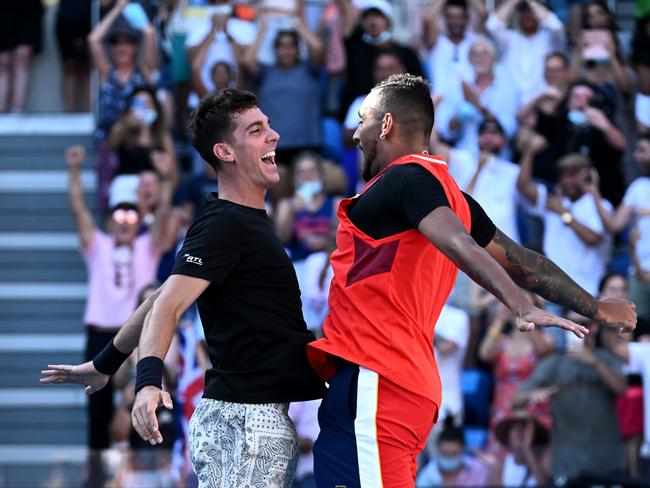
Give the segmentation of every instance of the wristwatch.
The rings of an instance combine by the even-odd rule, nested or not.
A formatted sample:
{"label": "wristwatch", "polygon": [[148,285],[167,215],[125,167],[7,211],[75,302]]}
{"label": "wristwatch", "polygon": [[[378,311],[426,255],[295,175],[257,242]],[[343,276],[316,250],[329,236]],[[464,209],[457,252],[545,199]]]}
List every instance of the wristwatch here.
{"label": "wristwatch", "polygon": [[562,222],[566,225],[570,225],[573,221],[574,219],[572,214],[568,211],[564,211],[561,215],[561,218]]}

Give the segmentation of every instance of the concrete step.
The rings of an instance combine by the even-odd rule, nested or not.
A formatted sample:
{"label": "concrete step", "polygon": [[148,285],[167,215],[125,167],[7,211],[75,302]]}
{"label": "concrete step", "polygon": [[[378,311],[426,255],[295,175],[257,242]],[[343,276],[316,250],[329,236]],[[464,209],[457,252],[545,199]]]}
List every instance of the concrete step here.
{"label": "concrete step", "polygon": [[85,470],[85,464],[87,456],[87,449],[82,445],[67,445],[59,442],[46,445],[12,444],[0,445],[0,488],[22,488],[53,487],[68,488],[81,486]]}
{"label": "concrete step", "polygon": [[78,333],[82,331],[82,321],[85,303],[85,294],[84,296],[66,300],[46,296],[39,298],[35,297],[31,299],[0,297],[0,332],[25,334],[34,333]]}
{"label": "concrete step", "polygon": [[83,282],[87,279],[85,265],[79,252],[66,250],[50,250],[45,252],[36,250],[12,250],[0,254],[0,282],[38,282],[42,281],[49,282],[53,281],[70,282]]}
{"label": "concrete step", "polygon": [[48,386],[42,385],[39,382],[41,370],[46,369],[49,364],[79,364],[84,361],[83,348],[83,337],[76,351],[60,351],[56,350],[56,342],[53,342],[50,350],[40,351],[4,352],[0,353],[0,369],[3,373],[0,377],[0,392],[2,388],[22,388],[26,387],[37,388],[48,388]]}

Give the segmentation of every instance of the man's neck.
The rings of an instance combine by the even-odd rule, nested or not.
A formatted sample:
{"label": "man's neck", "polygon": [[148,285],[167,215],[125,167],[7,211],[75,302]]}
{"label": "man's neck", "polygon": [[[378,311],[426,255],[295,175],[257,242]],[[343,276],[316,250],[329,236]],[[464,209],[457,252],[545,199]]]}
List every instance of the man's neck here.
{"label": "man's neck", "polygon": [[218,178],[218,191],[219,199],[225,200],[240,205],[258,209],[265,209],[265,201],[266,189],[255,187],[251,187],[243,182],[239,179],[234,179],[228,178],[222,171]]}
{"label": "man's neck", "polygon": [[428,154],[428,145],[417,143],[403,142],[401,143],[394,143],[388,151],[383,159],[384,163],[380,167],[380,171],[394,161],[403,156],[411,154]]}

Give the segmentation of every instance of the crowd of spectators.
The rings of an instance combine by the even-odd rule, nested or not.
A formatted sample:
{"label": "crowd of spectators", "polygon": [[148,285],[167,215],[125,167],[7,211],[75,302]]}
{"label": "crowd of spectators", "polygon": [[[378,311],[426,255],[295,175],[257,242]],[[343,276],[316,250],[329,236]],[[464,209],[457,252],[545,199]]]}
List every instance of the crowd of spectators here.
{"label": "crowd of spectators", "polygon": [[[99,76],[99,113],[94,141],[98,187],[97,208],[107,219],[95,222],[83,199],[79,169],[86,157],[79,146],[68,150],[71,207],[77,222],[90,283],[85,319],[89,357],[103,347],[157,280],[165,280],[183,236],[209,192],[219,191],[216,176],[189,145],[185,122],[199,98],[226,87],[246,88],[256,93],[280,138],[276,156],[283,182],[268,194],[267,212],[295,265],[301,287],[305,322],[318,333],[326,312],[338,201],[355,193],[361,184],[358,152],[352,140],[359,105],[375,83],[395,73],[411,72],[429,79],[437,116],[430,151],[445,158],[460,188],[475,197],[500,229],[514,240],[546,254],[592,295],[629,297],[636,303],[640,321],[635,334],[624,338],[582,317],[568,316],[589,326],[591,333],[583,342],[551,329],[524,333],[514,330],[509,312],[462,274],[437,326],[434,347],[444,388],[440,419],[421,458],[417,486],[530,486],[586,480],[639,480],[650,475],[650,104],[650,4],[638,0],[635,32],[620,32],[612,9],[600,0],[542,2],[535,0],[443,0],[393,3],[387,0],[342,0],[315,2],[300,0],[260,0],[253,2],[218,0],[101,0],[101,20],[86,32],[74,0],[61,0],[57,26],[64,67],[65,108],[85,104],[74,87],[85,82],[88,60]],[[89,405],[91,465],[105,465],[87,486],[99,486],[97,479],[113,479],[111,486],[191,486],[195,482],[188,467],[185,439],[188,419],[200,394],[207,360],[196,311],[189,311],[181,322],[167,364],[166,384],[178,404],[173,412],[158,412],[166,441],[155,454],[131,432],[127,416],[132,400],[128,364],[113,384],[121,393],[113,408],[112,388],[92,397]],[[292,406],[303,454],[294,486],[314,487],[310,453],[317,432],[316,401]],[[20,39],[0,41],[0,110],[8,110],[8,94],[31,48]],[[110,462],[104,451],[127,452],[121,463]],[[21,93],[13,91],[12,110],[22,108]],[[558,314],[568,313],[553,304],[544,304]]]}

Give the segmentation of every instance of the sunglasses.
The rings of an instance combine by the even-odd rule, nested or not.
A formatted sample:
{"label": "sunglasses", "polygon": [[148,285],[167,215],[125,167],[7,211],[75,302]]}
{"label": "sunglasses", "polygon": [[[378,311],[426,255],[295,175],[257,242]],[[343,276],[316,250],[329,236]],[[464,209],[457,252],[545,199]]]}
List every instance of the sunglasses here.
{"label": "sunglasses", "polygon": [[127,210],[123,209],[116,209],[112,214],[112,218],[119,224],[124,224],[124,223],[132,225],[137,223],[139,220],[139,216],[137,211],[131,209]]}

